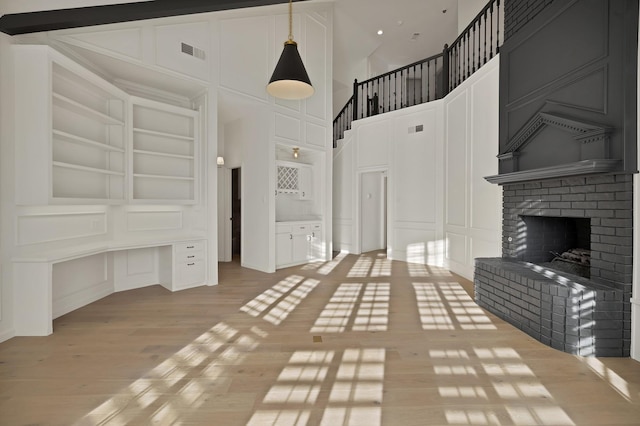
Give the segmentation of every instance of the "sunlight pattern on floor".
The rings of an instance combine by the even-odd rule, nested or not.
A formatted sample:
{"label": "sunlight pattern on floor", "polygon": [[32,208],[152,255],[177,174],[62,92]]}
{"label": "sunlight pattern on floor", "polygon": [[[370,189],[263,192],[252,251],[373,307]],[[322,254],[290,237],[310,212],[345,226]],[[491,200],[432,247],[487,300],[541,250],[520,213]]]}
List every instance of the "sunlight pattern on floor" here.
{"label": "sunlight pattern on floor", "polygon": [[[265,396],[259,409],[255,412],[246,426],[276,426],[307,425],[312,415],[312,411],[324,408],[320,422],[320,426],[362,426],[377,426],[381,424],[381,408],[383,389],[385,349],[345,349],[341,356],[334,351],[297,351],[293,355]],[[320,395],[322,390],[331,388],[327,397]],[[312,424],[318,424],[316,419]]]}
{"label": "sunlight pattern on floor", "polygon": [[311,279],[307,279],[277,304],[263,319],[275,325],[278,325],[284,321],[288,316],[309,294],[320,282],[319,280]]}
{"label": "sunlight pattern on floor", "polygon": [[348,256],[348,252],[339,252],[334,258],[329,261],[325,261],[315,260],[301,266],[302,271],[315,271],[320,274],[325,275],[329,275],[341,262],[344,259]]}
{"label": "sunlight pattern on floor", "polygon": [[390,283],[370,283],[366,285],[357,313],[352,330],[355,331],[386,331],[388,326],[388,321],[390,290]]}
{"label": "sunlight pattern on floor", "polygon": [[[463,374],[466,370],[472,378],[478,378],[480,374],[489,376],[492,382],[492,387],[475,386],[471,384],[459,386],[439,386],[439,393],[446,407],[454,403],[457,407],[445,408],[445,418],[449,425],[543,425],[570,426],[575,424],[566,412],[554,403],[554,397],[545,386],[539,382],[530,367],[524,363],[517,351],[509,347],[492,348],[473,348],[474,358],[465,350],[434,350],[429,352],[434,362],[434,370],[438,375]],[[479,362],[482,369],[481,373],[471,364]],[[487,408],[473,407],[479,403],[488,404]]]}
{"label": "sunlight pattern on floor", "polygon": [[347,275],[347,277],[355,278],[360,277],[368,277],[372,264],[373,266],[373,261],[369,256],[361,255],[351,268],[351,269]]}
{"label": "sunlight pattern on floor", "polygon": [[386,331],[388,326],[388,320],[390,289],[390,283],[343,283],[338,288],[319,316],[311,330],[312,333],[327,332],[340,333],[350,329],[354,331]]}
{"label": "sunlight pattern on floor", "polygon": [[281,281],[270,288],[240,308],[240,311],[244,312],[254,317],[258,317],[260,315],[285,294],[287,293],[299,283],[305,279],[302,276],[292,275]]}
{"label": "sunlight pattern on floor", "polygon": [[139,423],[179,424],[180,414],[185,408],[196,409],[206,402],[210,393],[219,388],[224,389],[228,384],[221,374],[231,365],[236,365],[243,362],[247,354],[259,345],[259,338],[265,336],[265,331],[256,329],[262,336],[255,336],[251,334],[244,334],[224,323],[219,323],[204,333],[146,374],[129,385],[124,397],[120,391],[117,397],[111,398],[93,410],[77,423],[77,425],[123,425]]}
{"label": "sunlight pattern on floor", "polygon": [[495,326],[480,307],[478,307],[460,284],[456,282],[442,282],[438,283],[413,283],[423,330],[453,330],[457,328],[464,330],[496,330]]}
{"label": "sunlight pattern on floor", "polygon": [[[380,405],[382,405],[385,356],[385,349],[346,349],[344,353],[329,396],[329,401],[320,424],[322,426],[358,426],[362,425],[377,426],[381,424],[382,413]],[[372,403],[379,406],[371,408]]]}
{"label": "sunlight pattern on floor", "polygon": [[629,383],[621,377],[616,372],[609,368],[601,361],[596,358],[588,357],[576,357],[588,365],[591,370],[604,380],[614,389],[628,401],[635,402],[636,398],[634,398],[629,386]]}
{"label": "sunlight pattern on floor", "polygon": [[303,277],[294,275],[286,278],[256,297],[240,308],[240,312],[244,312],[254,317],[258,317],[267,311],[270,311],[262,318],[266,321],[272,324],[277,325],[281,324],[288,316],[309,294],[320,282],[319,280],[308,278],[301,283]]}

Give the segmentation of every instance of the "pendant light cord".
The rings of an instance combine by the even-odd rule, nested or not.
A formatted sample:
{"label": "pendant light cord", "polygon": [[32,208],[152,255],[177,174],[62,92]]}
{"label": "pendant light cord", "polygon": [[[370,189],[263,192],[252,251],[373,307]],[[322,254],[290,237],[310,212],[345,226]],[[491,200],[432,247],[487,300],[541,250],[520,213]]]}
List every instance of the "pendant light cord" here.
{"label": "pendant light cord", "polygon": [[293,41],[292,24],[293,20],[292,15],[292,0],[290,0],[289,3],[289,41],[291,42]]}

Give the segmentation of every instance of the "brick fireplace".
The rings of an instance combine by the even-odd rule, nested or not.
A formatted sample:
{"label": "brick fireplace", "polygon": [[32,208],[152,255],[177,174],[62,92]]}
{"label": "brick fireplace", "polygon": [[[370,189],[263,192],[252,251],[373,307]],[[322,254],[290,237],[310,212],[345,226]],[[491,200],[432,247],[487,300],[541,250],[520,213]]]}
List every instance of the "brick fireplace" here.
{"label": "brick fireplace", "polygon": [[[476,300],[479,305],[514,325],[545,344],[572,354],[604,356],[629,356],[631,331],[632,247],[632,201],[633,187],[631,174],[593,175],[588,176],[552,179],[531,182],[503,184],[503,258],[477,259],[475,275]],[[551,253],[563,250],[560,240],[564,241],[565,247],[587,245],[591,252],[588,278],[561,271],[548,262]],[[560,238],[546,238],[542,228],[547,228],[547,234]],[[535,219],[552,219],[545,222]]]}

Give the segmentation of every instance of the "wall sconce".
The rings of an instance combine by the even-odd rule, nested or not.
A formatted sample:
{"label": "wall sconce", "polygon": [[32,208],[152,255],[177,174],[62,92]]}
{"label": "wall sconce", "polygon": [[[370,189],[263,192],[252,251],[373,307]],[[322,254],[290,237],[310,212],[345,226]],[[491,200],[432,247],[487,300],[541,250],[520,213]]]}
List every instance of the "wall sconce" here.
{"label": "wall sconce", "polygon": [[218,167],[223,166],[224,164],[224,158],[222,156],[218,156],[217,159],[217,163]]}
{"label": "wall sconce", "polygon": [[293,158],[296,159],[299,157],[299,149],[298,147],[294,147],[293,150]]}

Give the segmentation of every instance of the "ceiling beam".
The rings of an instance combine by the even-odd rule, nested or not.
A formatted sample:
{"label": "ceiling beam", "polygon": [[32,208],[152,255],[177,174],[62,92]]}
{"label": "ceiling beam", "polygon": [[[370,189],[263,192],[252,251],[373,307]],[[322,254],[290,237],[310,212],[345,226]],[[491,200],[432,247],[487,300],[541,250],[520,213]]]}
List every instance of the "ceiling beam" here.
{"label": "ceiling beam", "polygon": [[155,0],[150,1],[50,10],[31,12],[7,14],[0,17],[0,31],[9,35],[15,35],[89,26],[167,17],[236,9],[263,6],[289,2],[285,0]]}

